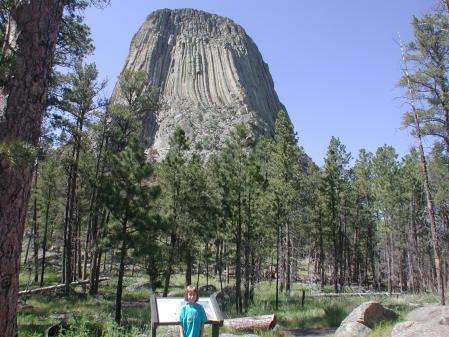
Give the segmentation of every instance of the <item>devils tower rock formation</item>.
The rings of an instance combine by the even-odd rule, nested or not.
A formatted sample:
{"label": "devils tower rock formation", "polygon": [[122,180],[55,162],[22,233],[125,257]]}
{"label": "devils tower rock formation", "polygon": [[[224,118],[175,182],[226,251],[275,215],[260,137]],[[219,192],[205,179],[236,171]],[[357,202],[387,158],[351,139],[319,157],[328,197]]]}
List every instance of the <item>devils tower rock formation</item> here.
{"label": "devils tower rock formation", "polygon": [[[160,102],[161,108],[146,121],[145,136],[148,146],[156,150],[159,158],[163,158],[168,150],[169,138],[177,126],[183,128],[191,141],[192,147],[206,155],[215,149],[219,149],[234,125],[244,122],[255,135],[271,133],[278,111],[284,108],[277,96],[269,70],[255,44],[242,28],[229,19],[197,10],[189,9],[172,10],[164,9],[150,14],[131,42],[130,51],[124,69],[135,71],[142,70],[148,73],[150,84],[160,88]],[[119,95],[116,88],[114,98]]]}

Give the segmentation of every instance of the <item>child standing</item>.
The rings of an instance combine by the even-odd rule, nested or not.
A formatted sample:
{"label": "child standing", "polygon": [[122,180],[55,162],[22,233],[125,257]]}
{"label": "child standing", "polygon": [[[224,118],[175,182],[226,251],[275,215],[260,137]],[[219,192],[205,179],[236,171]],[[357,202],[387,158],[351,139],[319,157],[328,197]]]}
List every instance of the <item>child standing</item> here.
{"label": "child standing", "polygon": [[190,285],[186,287],[185,296],[185,301],[188,302],[181,307],[179,316],[180,330],[181,337],[199,337],[203,335],[203,326],[207,321],[207,317],[203,307],[195,302],[199,301],[198,300],[198,292],[196,288]]}

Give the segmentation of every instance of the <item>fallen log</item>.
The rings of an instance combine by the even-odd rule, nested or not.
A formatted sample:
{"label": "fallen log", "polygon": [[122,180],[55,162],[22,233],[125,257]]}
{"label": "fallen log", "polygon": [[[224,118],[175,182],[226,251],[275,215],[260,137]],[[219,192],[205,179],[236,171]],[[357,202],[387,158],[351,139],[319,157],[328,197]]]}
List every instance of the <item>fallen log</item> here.
{"label": "fallen log", "polygon": [[[40,288],[30,289],[21,291],[20,290],[18,294],[19,296],[36,294],[59,289],[62,289],[67,285],[63,284],[59,284],[57,285],[49,286]],[[87,284],[91,281],[89,280],[83,280],[81,281],[77,281],[70,284],[72,286]],[[103,277],[99,279],[99,282],[105,281],[111,279],[108,277]]]}
{"label": "fallen log", "polygon": [[231,328],[238,331],[246,331],[265,330],[274,328],[276,324],[276,317],[273,313],[272,315],[267,315],[252,317],[245,317],[230,319],[225,319],[223,325]]}

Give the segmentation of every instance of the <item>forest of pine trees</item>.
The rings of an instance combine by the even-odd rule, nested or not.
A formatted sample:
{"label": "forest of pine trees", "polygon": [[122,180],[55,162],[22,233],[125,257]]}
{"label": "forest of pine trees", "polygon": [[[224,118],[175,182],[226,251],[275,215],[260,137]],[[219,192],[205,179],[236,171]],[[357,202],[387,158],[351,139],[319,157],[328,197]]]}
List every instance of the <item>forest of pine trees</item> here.
{"label": "forest of pine trees", "polygon": [[[318,167],[306,155],[286,113],[280,110],[271,136],[257,138],[243,125],[236,126],[222,148],[205,158],[198,155],[183,130],[178,128],[171,138],[169,152],[163,161],[157,163],[145,149],[142,137],[144,120],[157,109],[157,88],[147,86],[146,73],[122,73],[118,86],[122,99],[119,103],[103,99],[105,85],[95,66],[84,61],[93,49],[89,28],[84,24],[81,11],[91,3],[87,1],[31,1],[27,4],[11,5],[12,1],[0,1],[1,53],[0,95],[10,95],[0,119],[0,227],[0,241],[12,225],[19,229],[15,248],[7,253],[20,261],[20,269],[29,273],[28,287],[45,286],[45,275],[50,255],[58,267],[60,280],[69,294],[72,281],[89,279],[89,295],[97,295],[100,275],[117,275],[115,321],[121,322],[121,300],[124,275],[136,269],[145,271],[154,289],[158,287],[167,297],[173,273],[183,273],[186,284],[193,284],[198,273],[219,278],[221,287],[228,286],[230,274],[235,278],[236,312],[241,313],[247,309],[257,282],[275,277],[277,305],[280,293],[290,294],[292,282],[299,280],[332,287],[336,293],[354,286],[391,292],[441,292],[448,287],[449,276],[449,14],[443,9],[413,20],[414,40],[403,46],[404,76],[400,80],[408,110],[404,115],[404,125],[417,139],[416,147],[400,158],[392,145],[385,145],[372,152],[363,149],[357,154],[350,154],[339,138],[333,137],[329,143],[323,167]],[[23,24],[23,11],[32,11],[36,3],[53,3],[50,13],[52,24],[40,33],[53,35],[53,45],[41,53],[17,55],[10,48],[9,23],[14,17],[18,25]],[[33,58],[48,70],[40,91],[31,94],[14,90],[23,67],[33,67],[21,59]],[[14,105],[28,97],[37,101],[41,104],[27,111]],[[2,286],[9,292],[18,276],[14,273]],[[12,299],[8,295],[0,300],[0,307]],[[46,64],[49,53],[55,55],[53,64]],[[0,243],[0,254],[4,260],[5,248]],[[428,144],[424,154],[422,145],[423,138]],[[5,268],[1,275],[9,275]]]}

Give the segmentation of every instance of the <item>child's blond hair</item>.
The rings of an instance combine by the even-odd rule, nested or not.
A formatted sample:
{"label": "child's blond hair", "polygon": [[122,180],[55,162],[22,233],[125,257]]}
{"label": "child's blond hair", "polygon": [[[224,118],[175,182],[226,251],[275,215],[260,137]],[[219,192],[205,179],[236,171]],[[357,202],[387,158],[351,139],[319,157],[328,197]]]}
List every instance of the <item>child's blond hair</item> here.
{"label": "child's blond hair", "polygon": [[199,297],[197,288],[191,285],[188,285],[185,290],[184,297],[185,301],[188,301],[187,295],[189,294],[187,293],[193,292],[197,295],[196,296],[195,302],[197,302]]}

